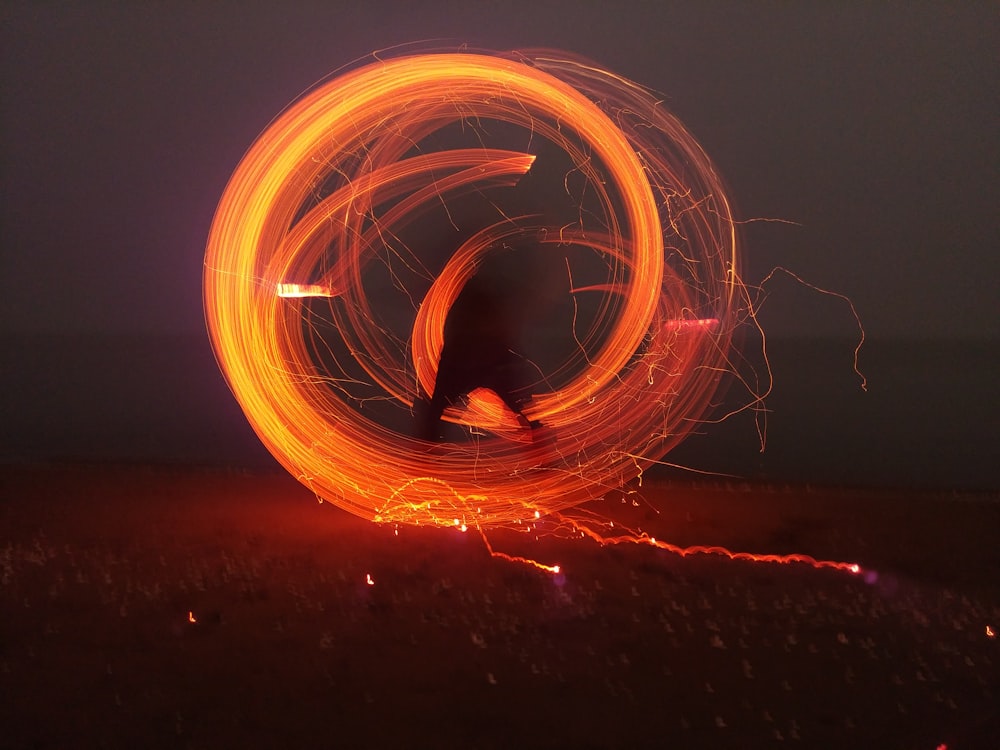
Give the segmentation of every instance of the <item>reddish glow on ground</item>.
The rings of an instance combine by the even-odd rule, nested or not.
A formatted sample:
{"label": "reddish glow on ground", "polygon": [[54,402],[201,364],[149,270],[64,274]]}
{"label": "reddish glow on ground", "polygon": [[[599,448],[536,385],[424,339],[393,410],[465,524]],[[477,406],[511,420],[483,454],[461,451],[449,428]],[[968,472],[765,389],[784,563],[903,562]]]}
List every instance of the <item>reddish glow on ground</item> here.
{"label": "reddish glow on ground", "polygon": [[[620,487],[664,456],[705,419],[723,375],[746,392],[745,409],[758,409],[763,395],[756,379],[740,374],[730,343],[739,327],[756,324],[754,301],[741,279],[734,223],[719,175],[700,146],[654,94],[589,62],[543,53],[428,53],[377,60],[327,81],[296,101],[260,136],[239,165],[221,198],[207,244],[204,279],[206,320],[216,356],[236,397],[259,437],[282,465],[320,499],[374,521],[483,529],[524,528],[544,515],[604,544],[625,542],[626,535],[604,538],[570,509]],[[409,415],[419,394],[433,391],[447,313],[477,268],[512,242],[532,240],[540,254],[563,252],[573,310],[585,302],[597,311],[589,321],[572,324],[576,350],[563,361],[540,367],[526,416],[542,422],[555,439],[531,446],[517,420],[490,391],[474,391],[465,406],[449,408],[444,417],[466,430],[470,440],[438,450],[370,416],[371,403]],[[485,195],[494,207],[533,168],[538,144],[557,148],[573,165],[563,182],[581,201],[578,221],[547,227],[539,216],[497,212],[496,221],[477,230],[436,266],[401,239],[420,217],[462,196]],[[680,548],[654,543],[679,554],[716,553],[736,558],[840,566],[806,558],[731,553],[720,548]],[[433,138],[451,126],[476,134],[477,147],[446,148]],[[490,143],[490,133],[500,125],[523,133],[519,149]],[[489,550],[493,554],[557,573],[559,568]],[[378,274],[392,281],[373,291],[371,278]],[[377,305],[393,295],[390,315]],[[629,541],[655,543],[637,533]]]}

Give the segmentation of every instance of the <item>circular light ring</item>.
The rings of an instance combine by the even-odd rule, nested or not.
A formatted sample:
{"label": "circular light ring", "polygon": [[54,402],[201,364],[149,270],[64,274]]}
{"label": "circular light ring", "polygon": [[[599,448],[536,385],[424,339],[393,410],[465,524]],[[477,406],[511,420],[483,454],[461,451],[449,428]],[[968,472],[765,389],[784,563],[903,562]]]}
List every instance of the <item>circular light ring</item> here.
{"label": "circular light ring", "polygon": [[[680,442],[705,415],[722,373],[728,370],[731,333],[746,318],[738,284],[735,231],[721,182],[702,149],[648,91],[587,63],[549,56],[443,53],[379,60],[340,76],[305,95],[272,123],[243,158],[222,196],[207,244],[204,282],[207,325],[220,366],[256,433],[281,464],[319,496],[363,517],[412,523],[452,524],[456,520],[487,526],[517,522],[574,505],[620,486]],[[603,258],[608,270],[605,282],[573,289],[575,298],[598,297],[600,314],[571,362],[562,363],[567,382],[550,390],[542,372],[528,414],[551,428],[558,439],[548,447],[526,448],[513,419],[489,393],[476,391],[467,407],[448,409],[447,419],[478,428],[479,438],[442,453],[369,417],[339,380],[361,370],[380,397],[408,407],[433,387],[448,309],[476,268],[505,239],[535,237],[540,251],[569,244]],[[519,217],[483,228],[458,249],[414,309],[409,341],[378,326],[364,283],[365,267],[396,228],[418,219],[427,208],[472,190],[513,184],[533,166],[532,154],[484,147],[414,153],[414,145],[451,123],[498,120],[520,126],[564,148],[603,210],[599,226],[542,227]],[[353,361],[343,372],[323,372],[314,362],[315,343],[303,322],[305,298],[327,296]]]}

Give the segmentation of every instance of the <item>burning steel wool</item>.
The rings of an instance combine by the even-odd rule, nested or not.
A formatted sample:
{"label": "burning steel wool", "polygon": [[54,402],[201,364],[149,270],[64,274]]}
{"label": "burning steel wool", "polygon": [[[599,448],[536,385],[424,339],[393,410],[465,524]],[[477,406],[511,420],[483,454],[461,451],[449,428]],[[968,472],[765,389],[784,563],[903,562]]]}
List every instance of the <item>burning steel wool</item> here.
{"label": "burning steel wool", "polygon": [[[735,226],[721,179],[703,149],[654,94],[585,60],[547,52],[498,53],[464,52],[404,54],[355,67],[311,90],[276,119],[245,155],[222,196],[208,240],[204,280],[206,320],[220,366],[256,433],[279,462],[318,497],[373,521],[476,529],[518,528],[613,543],[638,541],[685,554],[703,552],[783,562],[807,562],[857,571],[857,565],[702,548],[681,550],[634,530],[615,528],[575,506],[621,487],[660,460],[706,419],[722,385],[744,390],[743,408],[757,408],[762,397],[731,343],[742,326],[756,326],[754,301],[742,279]],[[517,385],[522,414],[494,389],[475,388],[442,412],[451,439],[436,445],[413,434],[414,414],[436,386],[451,312],[474,280],[493,273],[506,279],[508,303],[531,330],[553,329],[555,338],[522,357],[528,377]],[[527,305],[518,289],[541,285],[549,307]],[[534,439],[534,425],[544,425],[545,440]]]}

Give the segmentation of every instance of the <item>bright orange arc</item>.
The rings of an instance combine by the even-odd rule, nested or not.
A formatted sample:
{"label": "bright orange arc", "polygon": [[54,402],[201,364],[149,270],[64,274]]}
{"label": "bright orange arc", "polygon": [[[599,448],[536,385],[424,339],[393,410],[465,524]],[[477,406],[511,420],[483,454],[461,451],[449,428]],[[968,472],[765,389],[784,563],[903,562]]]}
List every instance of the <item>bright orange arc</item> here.
{"label": "bright orange arc", "polygon": [[[427,53],[371,62],[322,84],[288,108],[259,138],[237,167],[220,201],[207,244],[204,280],[205,315],[214,350],[228,383],[260,439],[283,466],[320,497],[368,519],[453,526],[456,519],[479,528],[514,524],[568,508],[619,487],[676,446],[706,414],[722,373],[729,372],[731,334],[747,317],[746,295],[740,287],[734,226],[720,179],[700,146],[650,92],[589,63],[541,54]],[[539,254],[568,246],[606,268],[605,278],[575,285],[573,263],[566,262],[574,304],[597,300],[595,322],[572,332],[580,344],[568,361],[547,366],[533,389],[529,417],[542,421],[557,436],[551,445],[526,450],[511,415],[485,391],[445,415],[468,430],[471,440],[439,455],[401,428],[372,416],[371,403],[409,411],[419,393],[432,391],[448,309],[481,263],[507,241],[536,236]],[[529,216],[502,216],[467,238],[436,270],[398,238],[423,215],[458,196],[509,189],[535,166],[534,142],[554,144],[567,155],[597,210],[580,211],[580,221],[548,228]],[[424,274],[427,284],[419,293],[399,282],[391,289],[410,304],[405,336],[385,322],[365,275],[378,262],[395,273]],[[489,144],[490,121],[528,133],[523,150]],[[481,145],[442,149],[433,138],[456,126],[475,129]],[[339,345],[326,346],[308,305],[325,304]]]}

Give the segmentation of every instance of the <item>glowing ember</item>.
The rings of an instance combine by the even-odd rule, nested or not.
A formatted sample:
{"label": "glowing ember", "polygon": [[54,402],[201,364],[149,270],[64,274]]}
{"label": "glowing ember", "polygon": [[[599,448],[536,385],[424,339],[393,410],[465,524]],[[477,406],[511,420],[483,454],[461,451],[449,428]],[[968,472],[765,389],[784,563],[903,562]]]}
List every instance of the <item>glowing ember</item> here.
{"label": "glowing ember", "polygon": [[[254,144],[234,173],[220,201],[207,244],[204,281],[206,321],[220,366],[255,431],[276,459],[318,497],[374,521],[486,529],[501,526],[523,528],[544,516],[561,526],[598,539],[597,532],[568,513],[570,508],[622,486],[675,447],[705,418],[724,374],[735,374],[730,340],[742,325],[756,325],[752,299],[741,280],[734,225],[720,178],[700,146],[652,93],[587,61],[564,59],[549,54],[431,53],[378,60],[328,81],[289,107]],[[444,415],[469,438],[440,451],[411,436],[414,403],[433,391],[448,312],[476,271],[512,246],[525,245],[565,267],[565,302],[575,312],[561,361],[530,363],[538,374],[525,415],[551,431],[551,440],[527,448],[519,423],[494,394],[480,389]],[[557,184],[578,206],[575,219],[553,223],[506,200],[544,152],[555,150],[566,167]],[[451,257],[431,257],[413,244],[415,223],[443,207],[447,217],[438,244],[459,228],[451,208],[472,195],[493,215],[447,250]],[[761,403],[748,378],[737,375],[730,380],[746,390],[746,409]],[[814,562],[808,557],[745,556],[749,559]],[[632,540],[690,554],[633,533]],[[559,567],[511,557],[554,573]]]}
{"label": "glowing ember", "polygon": [[188,622],[191,623],[196,623],[197,621],[193,613],[193,611],[189,611],[188,614]]}
{"label": "glowing ember", "polygon": [[994,638],[996,634],[994,630],[992,629],[990,625],[987,625],[985,629],[985,633],[988,638]]}

